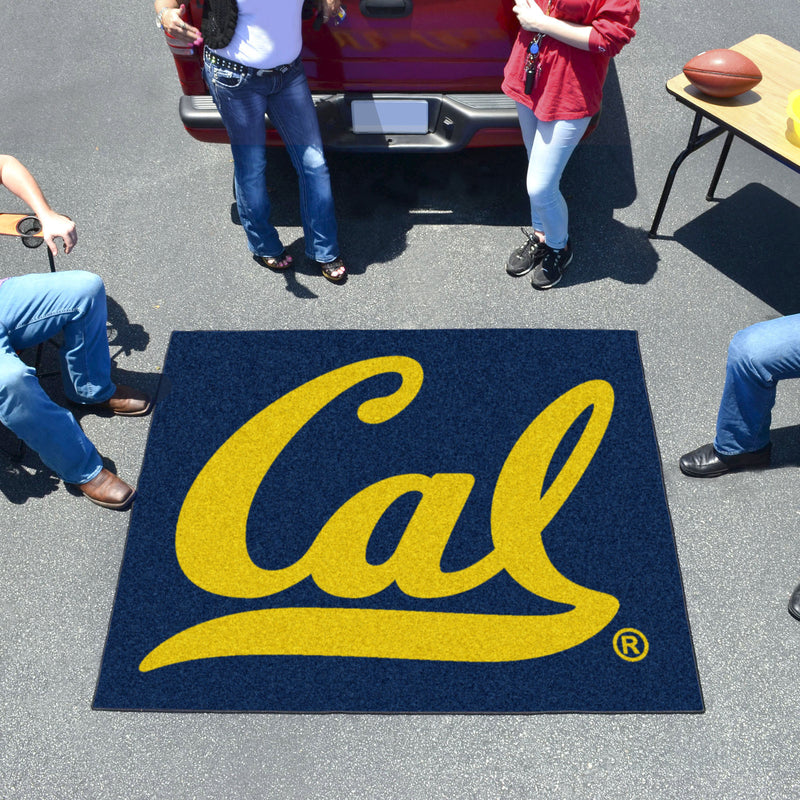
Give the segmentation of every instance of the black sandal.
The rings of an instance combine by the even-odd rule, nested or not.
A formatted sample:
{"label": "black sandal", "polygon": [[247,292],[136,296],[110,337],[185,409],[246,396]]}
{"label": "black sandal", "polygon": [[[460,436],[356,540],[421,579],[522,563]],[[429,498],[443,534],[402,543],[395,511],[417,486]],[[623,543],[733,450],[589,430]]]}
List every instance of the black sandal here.
{"label": "black sandal", "polygon": [[[336,259],[330,262],[322,262],[316,261],[317,265],[321,268],[322,274],[327,280],[336,283],[340,282],[346,277],[347,273],[346,267],[341,257],[337,257]],[[334,273],[339,272],[337,271],[341,270],[340,274],[336,275]]]}
{"label": "black sandal", "polygon": [[[290,256],[285,249],[276,257],[260,256],[254,256],[255,260],[262,265],[274,271],[284,271],[291,268],[293,260],[291,254]],[[282,267],[282,262],[285,262]]]}

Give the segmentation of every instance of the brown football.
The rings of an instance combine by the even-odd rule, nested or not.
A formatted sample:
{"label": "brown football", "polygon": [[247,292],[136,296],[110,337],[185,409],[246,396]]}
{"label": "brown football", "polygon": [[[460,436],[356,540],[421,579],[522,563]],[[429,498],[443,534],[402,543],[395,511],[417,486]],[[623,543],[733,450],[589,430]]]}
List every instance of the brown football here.
{"label": "brown football", "polygon": [[690,82],[702,92],[713,97],[728,98],[741,94],[755,87],[762,80],[762,74],[756,65],[747,57],[736,51],[728,49],[716,49],[701,53],[687,62],[683,69],[683,73]]}

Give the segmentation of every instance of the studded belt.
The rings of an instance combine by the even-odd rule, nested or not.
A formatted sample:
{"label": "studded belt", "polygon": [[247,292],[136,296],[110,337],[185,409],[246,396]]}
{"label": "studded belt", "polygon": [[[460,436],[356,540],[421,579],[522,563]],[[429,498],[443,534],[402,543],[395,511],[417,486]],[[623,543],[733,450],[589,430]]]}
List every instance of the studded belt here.
{"label": "studded belt", "polygon": [[297,62],[300,57],[290,64],[281,65],[277,67],[268,69],[260,69],[244,65],[240,63],[221,57],[205,47],[204,54],[205,61],[217,67],[225,69],[242,74],[253,74],[260,76],[278,73],[283,74],[289,71]]}

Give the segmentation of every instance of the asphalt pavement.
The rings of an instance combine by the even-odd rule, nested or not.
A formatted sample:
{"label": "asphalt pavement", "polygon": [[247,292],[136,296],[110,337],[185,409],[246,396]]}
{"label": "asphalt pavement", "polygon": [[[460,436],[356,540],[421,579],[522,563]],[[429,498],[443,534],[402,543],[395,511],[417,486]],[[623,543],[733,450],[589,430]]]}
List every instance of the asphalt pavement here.
{"label": "asphalt pavement", "polygon": [[[795,2],[702,4],[681,0],[646,2],[635,41],[616,60],[600,130],[575,153],[562,183],[571,208],[576,257],[562,284],[546,293],[505,275],[504,262],[526,223],[523,152],[485,150],[442,156],[331,156],[330,161],[344,252],[352,271],[345,285],[336,287],[304,267],[288,276],[271,274],[252,261],[231,211],[231,160],[227,147],[194,142],[179,123],[177,76],[148,2],[112,6],[35,2],[4,5],[0,30],[1,99],[0,152],[14,154],[33,171],[53,206],[78,221],[79,245],[58,264],[100,273],[109,291],[115,378],[155,390],[171,331],[182,330],[340,329],[517,327],[635,329],[639,336],[706,708],[701,715],[326,716],[122,713],[90,710],[127,531],[128,514],[104,511],[72,493],[30,455],[18,469],[0,458],[0,693],[0,796],[6,800],[66,798],[580,798],[796,798],[800,793],[800,770],[790,749],[800,708],[800,625],[786,611],[787,598],[800,578],[797,501],[800,384],[782,384],[773,417],[774,467],[700,482],[680,475],[678,457],[712,438],[728,342],[735,331],[754,322],[800,311],[797,267],[800,244],[799,175],[739,141],[735,141],[714,202],[704,199],[721,141],[686,159],[655,241],[646,237],[669,165],[688,139],[692,114],[667,95],[663,86],[692,55],[764,32],[800,49]],[[150,421],[86,415],[82,426],[124,479],[137,482]],[[284,155],[276,151],[268,172],[278,225],[287,245],[301,239],[296,190]],[[1,242],[0,275],[46,269],[44,253]],[[6,192],[2,210],[23,208]]]}

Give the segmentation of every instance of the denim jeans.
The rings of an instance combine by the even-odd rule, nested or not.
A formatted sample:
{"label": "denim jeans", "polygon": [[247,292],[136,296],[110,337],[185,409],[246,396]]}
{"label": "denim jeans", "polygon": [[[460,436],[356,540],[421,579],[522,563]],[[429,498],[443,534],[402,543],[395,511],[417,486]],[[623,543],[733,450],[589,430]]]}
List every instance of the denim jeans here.
{"label": "denim jeans", "polygon": [[106,328],[107,311],[105,291],[102,279],[82,270],[20,276],[7,279],[0,286],[0,421],[39,454],[42,461],[67,483],[86,483],[102,470],[101,458],[70,412],[52,401],[41,387],[34,371],[19,358],[16,351],[35,346],[63,331],[63,345],[59,351],[63,385],[67,397],[77,403],[96,403],[106,401],[116,391],[110,377],[110,361]]}
{"label": "denim jeans", "polygon": [[733,337],[728,350],[725,384],[718,414],[716,435],[714,446],[720,454],[730,455],[759,450],[769,443],[770,435],[771,411],[775,401],[777,384],[780,380],[800,377],[800,313],[755,324],[739,332]]}
{"label": "denim jeans", "polygon": [[517,103],[519,121],[529,160],[526,183],[530,201],[533,230],[545,233],[545,242],[554,249],[561,249],[566,246],[568,238],[568,211],[566,202],[559,188],[561,177],[570,157],[586,131],[591,117],[573,120],[540,121],[527,106]]}
{"label": "denim jeans", "polygon": [[329,174],[323,151],[317,116],[301,62],[298,58],[285,73],[274,72],[258,75],[254,69],[243,74],[213,65],[207,59],[204,65],[204,77],[229,135],[234,163],[234,177],[239,215],[246,233],[250,250],[257,256],[277,257],[283,249],[278,232],[270,221],[270,208],[265,175],[267,157],[265,113],[283,140],[299,180],[299,190],[306,256],[327,264],[339,256],[336,221]]}

